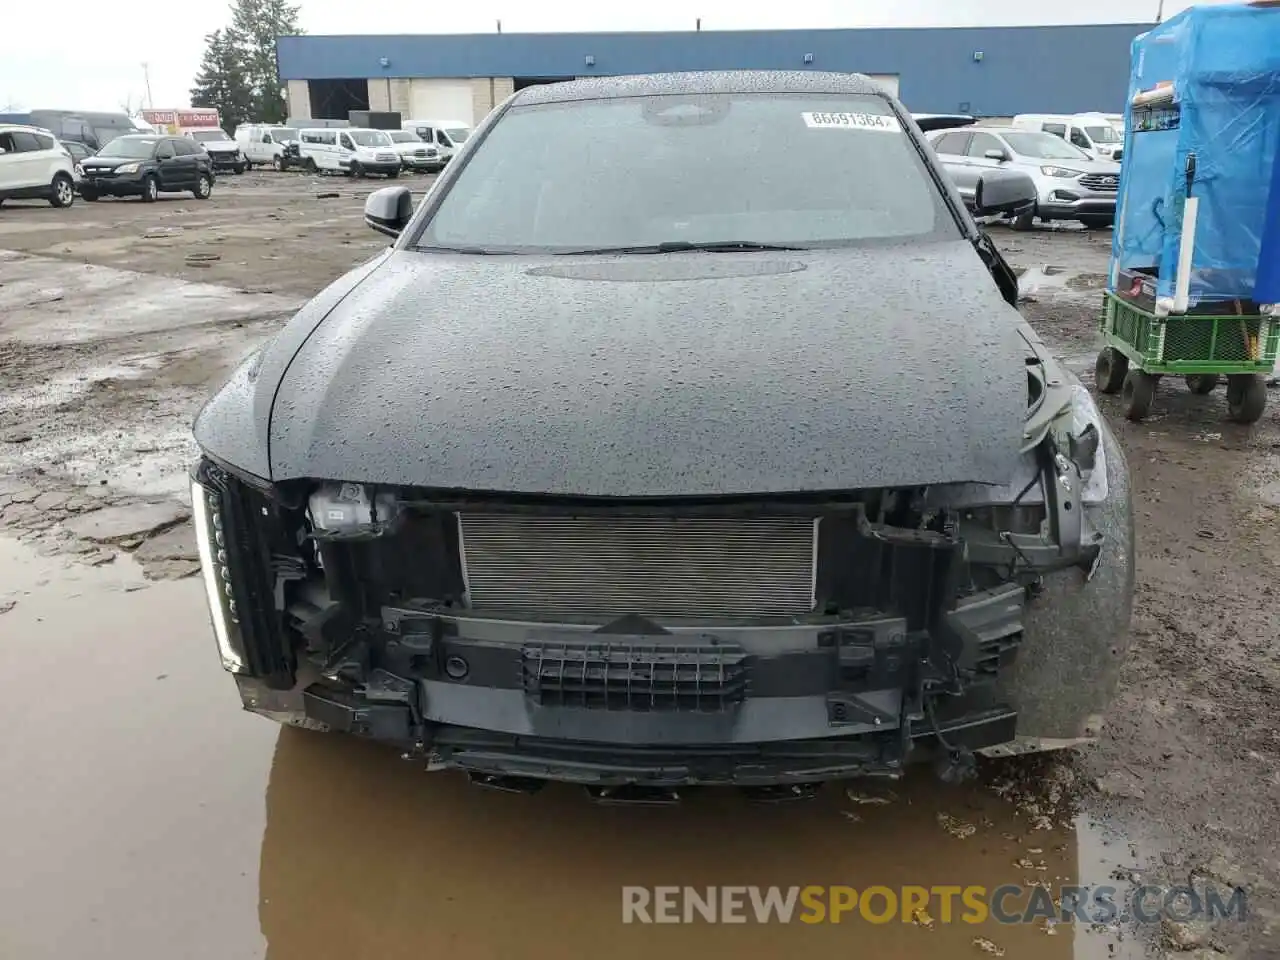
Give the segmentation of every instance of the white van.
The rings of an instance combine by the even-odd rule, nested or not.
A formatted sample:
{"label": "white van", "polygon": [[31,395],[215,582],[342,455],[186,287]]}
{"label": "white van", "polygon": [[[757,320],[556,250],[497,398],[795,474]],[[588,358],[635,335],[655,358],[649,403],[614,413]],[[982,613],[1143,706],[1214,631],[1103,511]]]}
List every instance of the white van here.
{"label": "white van", "polygon": [[269,165],[278,171],[286,169],[292,162],[297,163],[298,129],[281,125],[261,124],[241,124],[236,128],[235,138],[250,167],[257,165]]}
{"label": "white van", "polygon": [[401,170],[401,160],[388,133],[382,129],[349,128],[304,128],[299,130],[299,151],[302,164],[308,171],[338,173],[359,177],[375,173],[397,178]]}
{"label": "white van", "polygon": [[1123,134],[1117,131],[1109,116],[1101,113],[1086,113],[1073,115],[1043,115],[1027,114],[1015,116],[1012,121],[1012,127],[1041,131],[1056,135],[1083,150],[1095,159],[1120,161],[1123,153]]}
{"label": "white van", "polygon": [[402,129],[416,133],[425,143],[437,145],[442,162],[447,163],[471,134],[472,130],[470,124],[462,121],[454,120],[422,119],[402,121]]}

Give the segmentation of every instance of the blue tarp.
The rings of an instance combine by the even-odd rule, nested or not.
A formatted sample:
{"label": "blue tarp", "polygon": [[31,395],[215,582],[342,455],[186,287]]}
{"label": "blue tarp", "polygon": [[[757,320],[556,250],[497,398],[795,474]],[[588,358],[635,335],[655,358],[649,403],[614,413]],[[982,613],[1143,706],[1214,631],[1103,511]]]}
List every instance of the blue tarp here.
{"label": "blue tarp", "polygon": [[[1199,199],[1190,288],[1191,303],[1252,298],[1261,304],[1280,301],[1280,7],[1234,5],[1190,8],[1133,41],[1119,207],[1112,253],[1122,268],[1158,268],[1157,297],[1174,296],[1183,206],[1186,198],[1188,157],[1195,157],[1191,194]],[[1148,114],[1131,104],[1135,95],[1172,81],[1173,103]]]}

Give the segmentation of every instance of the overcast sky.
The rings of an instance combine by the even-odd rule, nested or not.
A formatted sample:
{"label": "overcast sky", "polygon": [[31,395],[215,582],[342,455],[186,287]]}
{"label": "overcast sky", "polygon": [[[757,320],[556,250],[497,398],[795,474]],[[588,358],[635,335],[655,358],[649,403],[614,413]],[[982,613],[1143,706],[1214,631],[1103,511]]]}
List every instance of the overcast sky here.
{"label": "overcast sky", "polygon": [[[865,0],[787,0],[783,3],[744,4],[739,0],[445,0],[407,3],[403,0],[301,0],[301,25],[312,34],[492,32],[500,18],[505,33],[693,29],[695,17],[702,17],[704,30],[912,26],[952,26],[1075,23],[1153,22],[1160,0],[1073,0],[1069,3],[1050,3],[1045,0],[900,0],[872,3]],[[129,14],[126,7],[89,0],[61,0],[52,30],[47,6],[8,0],[3,13],[4,32],[9,38],[0,57],[0,109],[65,108],[115,110],[122,104],[145,105],[144,61],[149,65],[151,94],[156,107],[177,107],[189,104],[189,89],[203,50],[203,36],[229,21],[228,11],[217,2],[165,4],[150,25]],[[1165,0],[1166,18],[1191,4],[1178,0]]]}

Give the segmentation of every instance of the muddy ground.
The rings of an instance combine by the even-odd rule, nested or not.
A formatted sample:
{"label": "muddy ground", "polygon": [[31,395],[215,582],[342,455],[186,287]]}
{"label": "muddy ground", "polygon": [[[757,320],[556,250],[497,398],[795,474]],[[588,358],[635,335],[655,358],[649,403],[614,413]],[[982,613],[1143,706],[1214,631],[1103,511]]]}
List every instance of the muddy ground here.
{"label": "muddy ground", "polygon": [[[815,803],[761,811],[727,795],[700,796],[677,810],[643,811],[590,808],[576,791],[551,789],[533,798],[486,795],[449,776],[430,776],[367,744],[286,730],[238,712],[234,689],[216,667],[185,517],[190,420],[205,394],[306,298],[385,243],[361,223],[362,196],[381,184],[257,172],[219,180],[213,198],[79,203],[69,210],[8,202],[0,212],[0,662],[3,672],[0,820],[7,850],[0,871],[0,957],[564,957],[602,949],[623,957],[734,951],[744,956],[984,956],[1280,956],[1280,667],[1274,585],[1280,564],[1280,406],[1250,429],[1225,423],[1222,392],[1205,399],[1166,379],[1150,420],[1129,425],[1103,400],[1128,457],[1139,499],[1139,587],[1130,660],[1102,742],[1076,756],[985,764],[978,783],[946,788],[920,770],[876,804],[833,787]],[[1024,884],[1030,881],[1241,886],[1250,898],[1245,923],[965,926],[926,916],[888,925],[621,926],[621,884]],[[1095,316],[1110,236],[1063,228],[1019,235],[995,226],[993,236],[1023,276],[1024,311],[1063,359],[1091,386]]]}

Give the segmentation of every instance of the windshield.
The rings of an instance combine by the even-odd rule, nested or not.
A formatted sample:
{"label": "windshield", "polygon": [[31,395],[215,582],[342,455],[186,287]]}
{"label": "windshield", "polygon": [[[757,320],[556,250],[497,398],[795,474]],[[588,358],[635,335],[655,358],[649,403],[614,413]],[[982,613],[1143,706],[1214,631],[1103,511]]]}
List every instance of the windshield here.
{"label": "windshield", "polygon": [[1007,132],[1000,134],[1015,153],[1021,156],[1040,159],[1068,159],[1072,160],[1091,159],[1088,154],[1052,133]]}
{"label": "windshield", "polygon": [[1110,124],[1098,126],[1088,126],[1084,128],[1090,139],[1095,143],[1117,143],[1122,139],[1114,128]]}
{"label": "windshield", "polygon": [[420,137],[409,131],[392,131],[389,135],[393,141],[398,143],[415,142],[422,142]]}
{"label": "windshield", "polygon": [[919,153],[882,98],[872,95],[719,94],[617,98],[517,107],[508,110],[470,157],[416,240],[420,246],[464,247],[509,252],[564,252],[663,244],[730,243],[819,246],[892,239],[956,237],[959,230]]}
{"label": "windshield", "polygon": [[468,138],[471,132],[468,128],[454,127],[452,128],[444,128],[444,131],[453,143],[459,145],[465,142]]}
{"label": "windshield", "polygon": [[130,132],[121,128],[109,127],[94,127],[93,131],[98,143],[104,146],[112,141]]}
{"label": "windshield", "polygon": [[348,131],[351,138],[357,145],[369,147],[388,146],[391,142],[387,132],[379,130],[354,130]]}
{"label": "windshield", "polygon": [[199,130],[189,131],[189,136],[198,142],[217,142],[228,141],[231,139],[225,132],[220,129],[214,130]]}
{"label": "windshield", "polygon": [[112,158],[147,159],[151,157],[158,139],[150,137],[125,136],[114,139],[99,151],[98,156]]}

